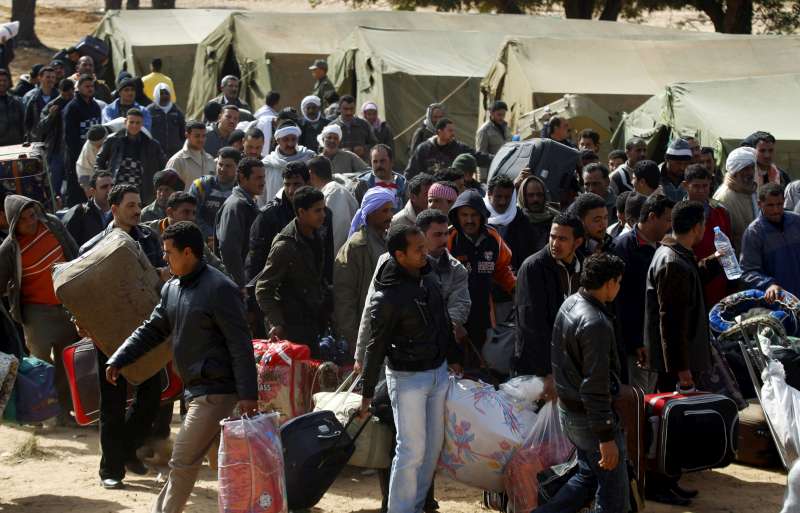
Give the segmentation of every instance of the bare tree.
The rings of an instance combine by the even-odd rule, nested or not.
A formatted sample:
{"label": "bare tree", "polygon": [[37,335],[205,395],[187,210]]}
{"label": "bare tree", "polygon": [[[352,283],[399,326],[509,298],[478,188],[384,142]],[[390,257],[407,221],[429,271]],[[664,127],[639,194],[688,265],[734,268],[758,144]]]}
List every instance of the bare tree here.
{"label": "bare tree", "polygon": [[35,18],[36,0],[12,0],[11,20],[20,22],[19,32],[15,39],[15,43],[20,46],[34,46],[38,47],[43,46],[35,32]]}

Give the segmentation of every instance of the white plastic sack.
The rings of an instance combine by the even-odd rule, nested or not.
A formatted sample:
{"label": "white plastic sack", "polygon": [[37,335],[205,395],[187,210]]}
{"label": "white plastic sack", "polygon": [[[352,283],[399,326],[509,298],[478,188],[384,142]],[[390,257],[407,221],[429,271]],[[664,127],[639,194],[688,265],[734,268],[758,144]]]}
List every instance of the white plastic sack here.
{"label": "white plastic sack", "polygon": [[544,386],[543,378],[536,376],[517,376],[504,383],[499,385],[499,389],[523,407],[532,407],[540,398],[543,392]]}
{"label": "white plastic sack", "polygon": [[15,37],[19,33],[20,21],[14,21],[12,22],[0,24],[0,42],[4,42]]}
{"label": "white plastic sack", "polygon": [[761,392],[761,403],[765,413],[769,419],[782,445],[795,457],[800,453],[800,391],[786,384],[784,366],[778,361],[770,360],[762,375],[763,384]]}
{"label": "white plastic sack", "polygon": [[440,470],[459,482],[484,490],[493,491],[503,491],[503,473],[506,465],[532,428],[536,419],[536,414],[532,409],[523,407],[504,393],[485,383],[451,377],[445,405],[445,440],[438,465]]}

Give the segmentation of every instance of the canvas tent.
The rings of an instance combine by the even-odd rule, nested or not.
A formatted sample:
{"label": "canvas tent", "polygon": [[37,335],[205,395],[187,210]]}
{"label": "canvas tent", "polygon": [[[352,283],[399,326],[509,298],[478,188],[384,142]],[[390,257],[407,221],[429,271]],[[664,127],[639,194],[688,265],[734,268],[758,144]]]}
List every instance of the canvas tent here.
{"label": "canvas tent", "polygon": [[[148,73],[151,60],[158,57],[163,61],[163,72],[172,78],[175,86],[179,106],[186,107],[197,45],[233,12],[228,10],[194,9],[170,10],[132,10],[108,11],[92,35],[108,42],[111,52],[111,58],[113,78],[124,68],[135,76],[142,76]],[[110,84],[112,90],[116,87]]]}
{"label": "canvas tent", "polygon": [[[625,35],[632,37],[665,38],[681,37],[699,39],[723,37],[714,34],[678,31],[632,24],[531,16],[395,11],[360,10],[343,12],[305,12],[301,13],[245,12],[233,13],[199,44],[196,53],[188,111],[190,115],[198,115],[207,101],[217,94],[219,80],[228,70],[242,76],[242,96],[254,109],[262,106],[267,91],[276,90],[282,93],[282,105],[298,106],[300,101],[314,86],[308,67],[315,58],[325,58],[337,49],[340,43],[356,28],[438,31],[466,31],[529,35],[534,34],[615,38]],[[437,48],[426,48],[420,56],[436,54]],[[462,55],[459,60],[469,60],[469,56]]]}
{"label": "canvas tent", "polygon": [[702,145],[714,148],[719,162],[724,162],[728,153],[740,144],[745,137],[758,130],[768,131],[777,138],[775,162],[795,178],[800,177],[800,126],[797,121],[800,115],[797,99],[800,95],[800,73],[713,81],[676,83],[668,86],[658,95],[624,118],[614,137],[613,144],[617,147],[623,146],[625,140],[633,136],[643,137],[651,143],[654,151],[663,151],[665,143],[671,136],[696,136]]}
{"label": "canvas tent", "polygon": [[[407,151],[413,132],[419,124],[428,104],[442,101],[447,107],[447,116],[455,122],[458,139],[473,144],[478,121],[479,103],[479,85],[504,37],[500,33],[482,32],[386,30],[382,29],[359,28],[350,35],[347,42],[329,57],[329,76],[341,94],[354,94],[358,99],[359,105],[366,101],[376,101],[381,116],[393,127],[396,137],[396,160],[402,163],[408,159]],[[435,48],[436,52],[428,52],[428,48]]]}
{"label": "canvas tent", "polygon": [[551,102],[566,93],[587,95],[614,116],[632,110],[670,83],[683,80],[712,80],[783,73],[800,72],[800,37],[741,36],[688,40],[657,40],[620,36],[620,39],[602,39],[527,38],[515,37],[508,40],[482,83],[484,105],[496,99],[504,99],[509,105],[512,127],[519,116]]}

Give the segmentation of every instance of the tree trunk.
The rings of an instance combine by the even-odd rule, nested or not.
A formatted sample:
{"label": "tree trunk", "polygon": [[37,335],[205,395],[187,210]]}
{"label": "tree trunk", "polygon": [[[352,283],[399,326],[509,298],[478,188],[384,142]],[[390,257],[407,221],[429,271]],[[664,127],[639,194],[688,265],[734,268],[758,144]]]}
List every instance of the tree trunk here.
{"label": "tree trunk", "polygon": [[[524,14],[523,10],[520,6],[517,0],[498,0],[495,2],[496,6],[495,9],[498,14]],[[154,2],[157,0],[153,0]]]}
{"label": "tree trunk", "polygon": [[126,9],[130,10],[134,10],[139,9],[140,4],[140,0],[126,0]]}
{"label": "tree trunk", "polygon": [[15,39],[15,43],[19,46],[32,46],[39,47],[43,46],[35,32],[35,14],[36,0],[12,0],[11,20],[20,22],[19,32]]}
{"label": "tree trunk", "polygon": [[580,19],[592,19],[595,4],[595,0],[565,0],[564,3],[565,14],[567,18]]}
{"label": "tree trunk", "polygon": [[122,8],[122,0],[105,0],[105,9],[106,11],[113,10],[121,10]]}
{"label": "tree trunk", "polygon": [[176,0],[152,0],[152,7],[155,9],[175,9]]}
{"label": "tree trunk", "polygon": [[749,34],[752,32],[753,4],[753,0],[726,0],[727,7],[725,13],[724,28],[723,32],[739,34]]}
{"label": "tree trunk", "polygon": [[624,4],[624,0],[606,0],[605,4],[599,19],[605,21],[617,21],[620,13]]}
{"label": "tree trunk", "polygon": [[721,0],[697,0],[695,3],[697,9],[702,11],[707,15],[708,15],[714,26],[716,32],[725,32],[725,13],[723,9]]}

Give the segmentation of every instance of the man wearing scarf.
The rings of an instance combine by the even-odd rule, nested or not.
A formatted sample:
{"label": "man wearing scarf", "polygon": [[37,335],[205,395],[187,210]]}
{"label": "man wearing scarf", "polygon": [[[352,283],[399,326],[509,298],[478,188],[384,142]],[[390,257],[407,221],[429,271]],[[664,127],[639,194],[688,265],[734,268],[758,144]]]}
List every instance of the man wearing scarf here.
{"label": "man wearing scarf", "polygon": [[373,187],[365,193],[360,207],[352,221],[348,240],[339,251],[334,263],[333,283],[334,289],[334,316],[337,333],[346,339],[352,355],[355,349],[360,320],[370,283],[380,255],[386,251],[385,234],[389,227],[394,212],[395,194],[393,190],[382,187]]}
{"label": "man wearing scarf", "polygon": [[755,182],[757,187],[767,183],[777,183],[785,186],[792,181],[788,174],[773,163],[774,151],[776,140],[774,136],[767,132],[761,131],[757,131],[746,138],[742,141],[740,146],[752,148],[756,150],[757,156],[757,166],[755,176]]}
{"label": "man wearing scarf", "polygon": [[160,143],[166,155],[172,156],[181,149],[185,138],[185,120],[184,115],[172,101],[169,85],[163,82],[156,85],[154,91],[155,100],[146,108],[151,118],[151,136]]}
{"label": "man wearing scarf", "polygon": [[368,169],[367,164],[353,152],[340,148],[340,144],[342,136],[342,131],[340,126],[336,124],[330,124],[324,127],[317,139],[320,149],[320,154],[328,159],[331,163],[332,169],[334,174],[344,174],[361,173]]}
{"label": "man wearing scarf", "polygon": [[522,212],[528,224],[527,241],[527,250],[532,254],[544,248],[548,243],[551,224],[554,218],[559,214],[558,210],[548,206],[548,193],[545,183],[538,177],[531,175],[522,181],[517,193],[517,205]]}
{"label": "man wearing scarf", "polygon": [[428,106],[421,126],[417,128],[412,136],[408,154],[413,155],[417,147],[420,144],[434,136],[436,133],[435,125],[446,115],[444,105],[440,103],[433,103]]}
{"label": "man wearing scarf", "polygon": [[713,199],[719,201],[727,210],[730,215],[732,236],[731,241],[737,253],[741,251],[741,243],[744,232],[756,216],[757,210],[755,191],[756,187],[754,180],[757,157],[756,150],[749,147],[740,147],[733,150],[728,156],[726,162],[726,173],[724,182],[714,194]]}
{"label": "man wearing scarf", "polygon": [[378,143],[384,144],[388,146],[394,151],[394,135],[392,130],[388,123],[380,118],[378,114],[378,107],[376,103],[368,101],[362,105],[361,110],[363,119],[372,126],[374,132]]}
{"label": "man wearing scarf", "polygon": [[516,273],[525,258],[534,252],[530,247],[529,235],[530,231],[523,212],[517,205],[517,194],[512,179],[506,175],[497,174],[490,181],[488,185],[488,194],[483,200],[489,213],[488,224],[498,232],[511,251],[512,255],[511,269]]}
{"label": "man wearing scarf", "polygon": [[[467,190],[460,195],[449,212],[449,219],[452,226],[449,231],[448,242],[448,249],[452,255],[464,265],[469,274],[469,288],[472,304],[467,322],[465,326],[469,337],[479,354],[486,339],[487,329],[494,326],[494,303],[492,297],[492,289],[495,284],[506,294],[513,294],[516,281],[511,266],[512,255],[510,250],[496,230],[488,225],[489,212],[480,194],[474,190]],[[465,368],[479,368],[479,363],[475,351],[465,349]]]}
{"label": "man wearing scarf", "polygon": [[301,134],[301,129],[293,122],[285,120],[280,123],[275,131],[274,136],[277,146],[263,161],[266,172],[266,177],[264,194],[258,196],[258,206],[263,206],[274,199],[283,185],[283,171],[289,162],[299,161],[306,162],[315,156],[314,152],[301,145],[297,145]]}
{"label": "man wearing scarf", "polygon": [[330,121],[321,115],[321,100],[317,96],[312,95],[304,97],[301,103],[300,107],[302,119],[298,122],[301,129],[300,144],[313,151],[318,153],[320,145],[317,140],[318,135],[320,135],[324,127],[328,125]]}
{"label": "man wearing scarf", "polygon": [[[507,104],[502,101],[495,101],[490,108],[490,112],[489,119],[476,131],[476,146],[477,151],[495,155],[505,143],[511,140],[511,134],[506,122],[505,117],[508,110]],[[480,167],[481,179],[485,180],[488,176],[488,166]]]}

